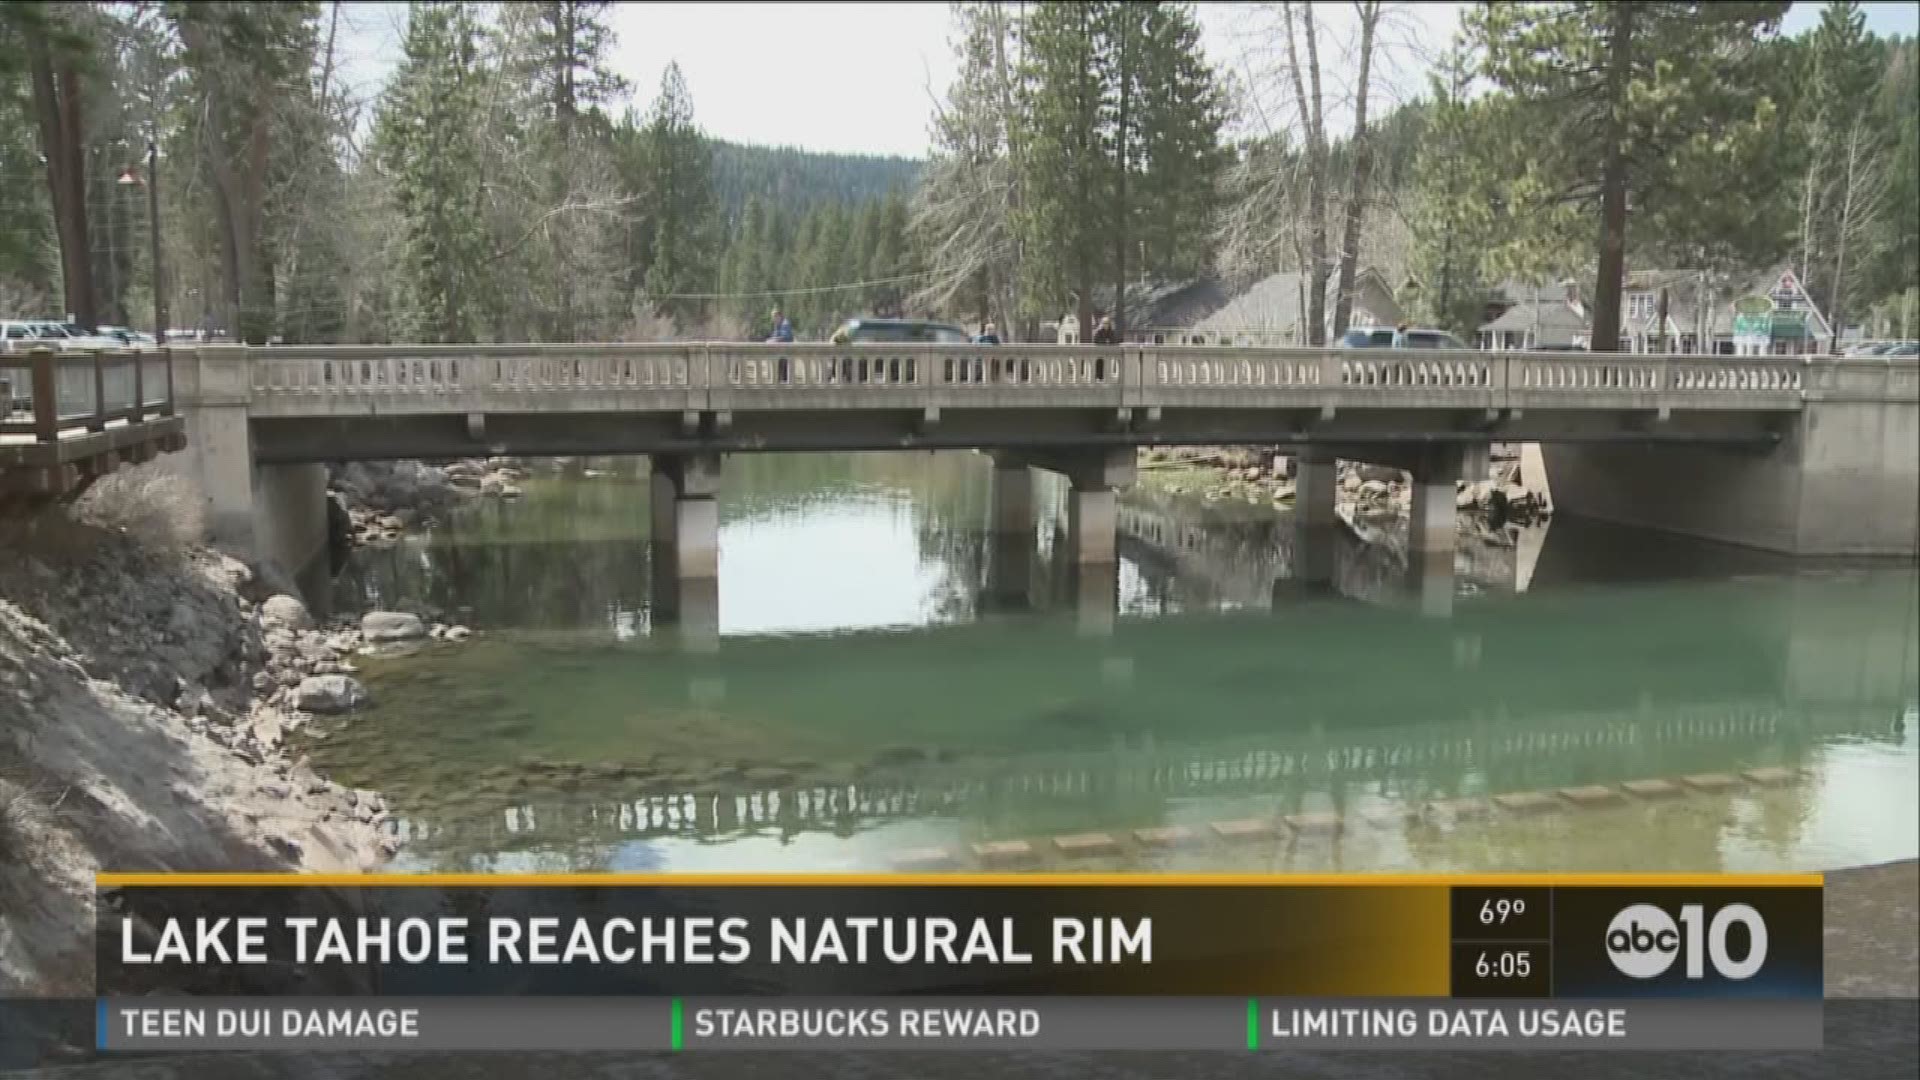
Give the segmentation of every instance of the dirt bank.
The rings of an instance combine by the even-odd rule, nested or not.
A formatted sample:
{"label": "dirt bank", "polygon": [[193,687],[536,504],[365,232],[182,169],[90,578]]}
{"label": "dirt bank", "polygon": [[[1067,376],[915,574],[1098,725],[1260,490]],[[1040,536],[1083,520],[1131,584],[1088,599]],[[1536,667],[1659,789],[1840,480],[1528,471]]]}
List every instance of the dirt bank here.
{"label": "dirt bank", "polygon": [[268,636],[279,633],[297,650],[305,639],[263,622],[263,602],[275,592],[252,567],[193,543],[192,495],[166,488],[167,481],[136,477],[91,492],[78,509],[0,523],[0,759],[0,995],[92,995],[93,875],[98,871],[345,871],[373,869],[385,861],[384,806],[376,795],[340,788],[289,756],[278,736],[303,721],[303,714],[266,703],[276,693],[286,701],[287,651],[269,649]]}

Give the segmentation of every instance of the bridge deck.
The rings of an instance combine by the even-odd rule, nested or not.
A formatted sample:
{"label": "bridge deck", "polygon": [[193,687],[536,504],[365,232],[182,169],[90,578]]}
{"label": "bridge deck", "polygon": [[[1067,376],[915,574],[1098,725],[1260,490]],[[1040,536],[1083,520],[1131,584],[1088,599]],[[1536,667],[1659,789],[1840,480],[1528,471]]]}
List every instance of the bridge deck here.
{"label": "bridge deck", "polygon": [[189,402],[243,404],[254,426],[254,453],[261,462],[448,456],[477,452],[553,454],[834,449],[1087,446],[1195,442],[1312,442],[1661,441],[1772,443],[1782,422],[1814,399],[1908,400],[1920,395],[1915,366],[1878,359],[1254,348],[1211,346],[750,345],[695,342],[585,345],[207,346],[194,350]]}

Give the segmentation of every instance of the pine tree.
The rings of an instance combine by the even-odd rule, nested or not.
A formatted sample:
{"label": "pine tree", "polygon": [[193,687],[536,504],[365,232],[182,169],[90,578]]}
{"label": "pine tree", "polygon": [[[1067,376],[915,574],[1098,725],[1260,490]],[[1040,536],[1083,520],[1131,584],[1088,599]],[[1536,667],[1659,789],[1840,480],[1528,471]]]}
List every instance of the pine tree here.
{"label": "pine tree", "polygon": [[1108,223],[1099,198],[1110,177],[1099,129],[1104,93],[1096,52],[1095,31],[1103,5],[1047,0],[1034,5],[1021,22],[1022,95],[1015,130],[1025,149],[1024,203],[1016,220],[1026,245],[1022,268],[1027,290],[1041,297],[1073,297],[1084,341],[1092,334],[1093,294],[1108,249],[1101,236]]}
{"label": "pine tree", "polygon": [[1526,211],[1537,207],[1552,221],[1564,207],[1598,207],[1600,223],[1590,345],[1596,352],[1617,350],[1631,202],[1640,225],[1659,233],[1661,226],[1708,210],[1709,203],[1734,204],[1755,184],[1769,179],[1742,174],[1754,144],[1768,136],[1775,113],[1755,57],[1757,44],[1778,24],[1788,5],[1782,2],[1662,3],[1487,4],[1471,9],[1465,20],[1484,53],[1483,74],[1514,96],[1522,114],[1511,131],[1527,164],[1529,207],[1515,209],[1514,219],[1525,229],[1535,225]]}
{"label": "pine tree", "polygon": [[407,318],[398,327],[412,340],[435,342],[475,341],[480,335],[479,313],[486,307],[489,239],[474,209],[482,200],[483,173],[479,146],[474,137],[482,121],[479,32],[468,4],[424,2],[410,7],[403,61],[382,104],[376,128],[376,154],[393,183],[393,196],[405,240],[404,271]]}
{"label": "pine tree", "polygon": [[1206,272],[1211,261],[1210,227],[1218,209],[1217,191],[1231,155],[1219,138],[1225,119],[1225,103],[1217,75],[1204,59],[1198,23],[1184,5],[1152,4],[1144,14],[1146,70],[1142,80],[1142,121],[1145,170],[1137,182],[1148,269],[1162,277],[1177,278]]}
{"label": "pine tree", "polygon": [[642,138],[643,185],[646,193],[639,211],[650,221],[650,245],[644,290],[659,311],[683,325],[701,320],[705,305],[698,300],[672,299],[677,294],[708,291],[715,274],[713,254],[717,225],[708,144],[694,125],[692,100],[678,66],[671,62],[662,78],[660,94]]}
{"label": "pine tree", "polygon": [[1428,324],[1468,334],[1481,323],[1489,253],[1497,244],[1496,188],[1505,178],[1494,173],[1489,152],[1506,144],[1496,131],[1507,116],[1509,101],[1490,97],[1475,101],[1468,96],[1476,60],[1462,42],[1457,42],[1429,77],[1431,100],[1424,169],[1419,173],[1413,212],[1414,249],[1412,274],[1418,286],[1416,309]]}

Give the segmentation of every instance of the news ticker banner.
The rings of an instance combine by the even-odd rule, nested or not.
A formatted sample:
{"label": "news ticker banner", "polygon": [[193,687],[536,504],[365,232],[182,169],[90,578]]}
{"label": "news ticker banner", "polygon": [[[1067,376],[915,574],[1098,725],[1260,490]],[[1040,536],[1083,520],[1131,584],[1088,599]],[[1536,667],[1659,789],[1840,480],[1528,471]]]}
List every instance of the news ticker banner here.
{"label": "news ticker banner", "polygon": [[1811,1049],[1822,1045],[1822,885],[1819,876],[1369,876],[905,875],[872,877],[103,875],[97,911],[98,1044],[102,1050],[309,1049],[1066,1049],[1461,1048]]}

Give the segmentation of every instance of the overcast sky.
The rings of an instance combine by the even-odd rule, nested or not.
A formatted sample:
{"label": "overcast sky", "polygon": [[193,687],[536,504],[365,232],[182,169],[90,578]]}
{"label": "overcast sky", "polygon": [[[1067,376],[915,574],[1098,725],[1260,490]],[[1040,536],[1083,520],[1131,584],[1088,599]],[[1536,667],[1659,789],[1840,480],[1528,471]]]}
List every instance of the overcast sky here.
{"label": "overcast sky", "polygon": [[[953,79],[958,63],[950,41],[951,13],[946,3],[617,3],[610,20],[615,35],[610,65],[633,86],[634,99],[642,109],[655,96],[666,64],[678,60],[693,97],[696,120],[709,134],[729,141],[796,146],[814,150],[924,156],[933,101]],[[402,3],[343,4],[340,35],[344,79],[364,97],[375,95],[400,57],[407,6]],[[1382,32],[1389,95],[1402,99],[1420,91],[1426,59],[1449,43],[1464,3],[1393,4],[1394,22]],[[1257,4],[1200,3],[1204,47],[1215,64],[1256,86],[1274,69],[1272,21]],[[1316,4],[1330,39],[1323,48],[1329,83],[1351,83],[1351,66],[1340,62],[1354,31],[1351,4]],[[1880,34],[1920,32],[1920,5],[1908,2],[1864,3],[1869,28]],[[1798,34],[1818,22],[1819,5],[1802,1],[1789,10],[1784,30]],[[1334,131],[1347,127],[1346,88],[1328,86],[1328,124]],[[1250,110],[1254,126],[1284,123],[1284,119],[1258,109]]]}

